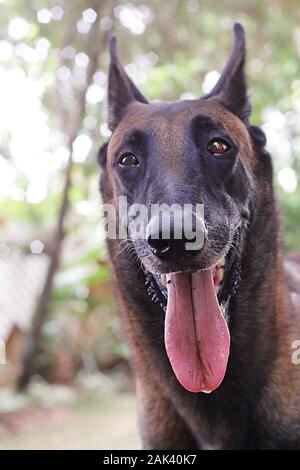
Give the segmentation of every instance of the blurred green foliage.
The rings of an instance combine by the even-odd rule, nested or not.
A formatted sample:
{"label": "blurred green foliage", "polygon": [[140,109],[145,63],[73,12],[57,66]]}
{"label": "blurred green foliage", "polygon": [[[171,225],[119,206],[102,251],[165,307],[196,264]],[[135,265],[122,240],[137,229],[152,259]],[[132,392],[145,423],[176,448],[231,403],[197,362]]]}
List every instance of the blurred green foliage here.
{"label": "blurred green foliage", "polygon": [[[10,106],[8,102],[0,117],[0,183],[5,189],[0,194],[0,221],[2,228],[0,243],[17,245],[20,250],[30,251],[30,243],[37,238],[51,248],[51,236],[61,198],[67,144],[64,132],[66,117],[76,113],[76,98],[84,83],[88,58],[84,55],[93,16],[90,9],[100,3],[100,15],[97,19],[100,40],[108,31],[118,35],[120,55],[127,70],[149,99],[174,100],[184,97],[202,96],[210,71],[220,72],[231,48],[233,21],[241,21],[246,29],[248,56],[247,66],[253,110],[252,121],[263,126],[268,138],[268,146],[274,158],[275,182],[283,209],[285,226],[285,245],[288,250],[299,249],[300,223],[300,187],[299,183],[300,153],[300,0],[224,0],[217,2],[206,0],[174,0],[163,3],[159,0],[108,1],[66,0],[0,0],[0,76],[6,80],[7,90],[1,91],[14,97],[15,91],[7,85],[12,76],[20,88],[28,82],[33,87],[34,105],[21,101]],[[100,56],[99,67],[87,97],[86,116],[78,133],[88,138],[88,150],[82,146],[73,171],[73,186],[70,194],[71,206],[66,222],[67,237],[64,246],[62,265],[58,276],[51,309],[54,316],[61,311],[77,314],[83,318],[104,305],[103,315],[107,319],[112,313],[111,301],[97,292],[97,286],[107,282],[109,277],[100,220],[100,197],[98,193],[98,173],[96,155],[99,145],[107,139],[105,92],[106,88],[108,57],[107,51],[104,47]],[[14,127],[19,111],[28,128],[28,134],[23,134]],[[34,148],[34,140],[45,131],[45,141],[40,143],[41,150]],[[12,108],[16,116],[6,122],[5,116]],[[42,190],[36,184],[43,181]],[[44,127],[40,129],[39,124],[44,120]],[[34,106],[37,110],[33,121]],[[35,94],[39,86],[41,91]]]}

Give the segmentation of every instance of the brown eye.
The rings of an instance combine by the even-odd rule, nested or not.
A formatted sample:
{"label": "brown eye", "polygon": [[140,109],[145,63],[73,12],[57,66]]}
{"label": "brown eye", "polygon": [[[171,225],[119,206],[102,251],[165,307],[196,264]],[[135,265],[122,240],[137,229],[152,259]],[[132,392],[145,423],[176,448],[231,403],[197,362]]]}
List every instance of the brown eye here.
{"label": "brown eye", "polygon": [[230,148],[229,144],[227,144],[224,140],[219,139],[215,139],[211,140],[208,146],[208,152],[214,155],[221,155],[228,151]]}
{"label": "brown eye", "polygon": [[123,154],[118,161],[119,165],[126,166],[135,166],[139,164],[137,157],[134,154],[130,153],[126,153],[128,154]]}

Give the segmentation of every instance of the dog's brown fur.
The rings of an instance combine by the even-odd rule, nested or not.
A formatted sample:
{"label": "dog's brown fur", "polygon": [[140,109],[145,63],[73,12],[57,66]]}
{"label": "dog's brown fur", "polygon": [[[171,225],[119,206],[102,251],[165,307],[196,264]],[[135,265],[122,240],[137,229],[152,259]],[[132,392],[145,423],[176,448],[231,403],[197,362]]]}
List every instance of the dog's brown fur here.
{"label": "dog's brown fur", "polygon": [[160,141],[160,150],[164,156],[162,172],[167,172],[175,178],[184,171],[180,153],[184,138],[182,131],[185,121],[195,115],[207,115],[215,118],[240,145],[246,171],[251,173],[254,195],[253,204],[255,216],[245,237],[242,258],[242,278],[240,287],[230,303],[231,352],[225,379],[219,388],[209,395],[189,393],[180,386],[170,366],[164,347],[163,336],[164,332],[163,315],[147,296],[143,271],[137,262],[128,259],[128,253],[120,248],[120,240],[107,240],[113,270],[115,287],[128,340],[131,346],[136,382],[140,428],[144,447],[150,449],[242,449],[265,448],[300,449],[300,365],[292,364],[293,342],[300,339],[300,254],[289,255],[284,263],[282,253],[281,220],[273,192],[271,163],[260,134],[256,136],[257,129],[250,126],[213,96],[204,101],[179,104],[172,117],[170,109],[165,112],[151,105],[134,101],[126,106],[126,112],[117,126],[110,125],[114,131],[109,143],[102,151],[101,159],[103,170],[101,188],[104,202],[110,202],[116,205],[119,191],[113,169],[112,160],[127,131],[135,127],[147,127]]}

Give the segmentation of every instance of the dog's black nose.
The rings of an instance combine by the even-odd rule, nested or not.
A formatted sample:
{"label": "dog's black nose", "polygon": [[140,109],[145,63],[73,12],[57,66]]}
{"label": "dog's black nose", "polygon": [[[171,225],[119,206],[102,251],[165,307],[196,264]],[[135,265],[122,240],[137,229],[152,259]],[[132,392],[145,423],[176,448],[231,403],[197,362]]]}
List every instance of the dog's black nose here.
{"label": "dog's black nose", "polygon": [[146,238],[153,254],[162,259],[175,261],[179,257],[193,256],[197,255],[203,246],[206,235],[206,230],[203,218],[200,215],[192,213],[190,219],[184,219],[184,214],[177,212],[168,217],[164,217],[160,215],[156,215],[151,218],[146,230]]}
{"label": "dog's black nose", "polygon": [[177,256],[190,255],[194,256],[201,250],[186,250],[186,240],[168,239],[170,240],[160,239],[156,239],[148,238],[148,242],[151,248],[151,251],[158,257],[162,259],[174,258]]}
{"label": "dog's black nose", "polygon": [[151,248],[151,250],[155,255],[159,257],[163,257],[167,255],[171,248],[169,241],[170,240],[159,239],[155,239],[149,236],[148,240],[147,240]]}
{"label": "dog's black nose", "polygon": [[154,235],[149,236],[147,240],[152,252],[158,257],[162,259],[176,259],[176,257],[189,256],[194,256],[199,253],[200,249],[187,249],[188,245],[196,240],[187,240],[182,233],[181,239],[175,239],[171,232],[170,238],[164,238],[161,233]]}

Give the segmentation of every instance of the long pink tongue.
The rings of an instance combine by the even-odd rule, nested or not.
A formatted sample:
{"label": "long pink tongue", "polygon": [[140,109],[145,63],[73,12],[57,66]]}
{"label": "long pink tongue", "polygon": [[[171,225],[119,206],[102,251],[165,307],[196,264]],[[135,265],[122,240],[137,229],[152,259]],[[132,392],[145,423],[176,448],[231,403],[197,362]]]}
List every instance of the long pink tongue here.
{"label": "long pink tongue", "polygon": [[210,392],[217,388],[223,380],[226,370],[228,360],[230,344],[230,337],[227,324],[221,312],[216,295],[213,280],[212,269],[195,273],[173,273],[167,276],[168,300],[165,324],[165,344],[168,356],[174,372],[178,380],[184,388],[191,392]]}

